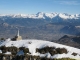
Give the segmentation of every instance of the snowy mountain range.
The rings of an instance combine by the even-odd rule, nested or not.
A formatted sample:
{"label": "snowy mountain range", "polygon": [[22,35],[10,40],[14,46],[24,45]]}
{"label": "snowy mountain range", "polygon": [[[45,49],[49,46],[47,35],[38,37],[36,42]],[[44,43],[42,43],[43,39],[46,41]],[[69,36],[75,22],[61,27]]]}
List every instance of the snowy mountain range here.
{"label": "snowy mountain range", "polygon": [[[71,59],[76,59],[76,60],[79,60],[80,59],[80,49],[78,49],[73,47],[67,46],[66,45],[62,45],[62,44],[54,43],[55,42],[43,41],[43,40],[36,40],[36,39],[18,40],[18,41],[11,41],[10,39],[7,39],[6,41],[2,41],[2,42],[0,42],[0,48],[1,46],[12,47],[12,46],[15,46],[15,47],[20,48],[20,47],[24,47],[29,49],[30,54],[29,53],[27,53],[28,55],[32,55],[32,56],[40,56],[40,57],[46,57],[46,58],[50,58],[50,59],[56,58],[59,59],[59,58],[71,58]],[[59,52],[59,50],[56,49],[61,49],[62,48],[63,49],[63,53],[57,53],[52,55],[50,52],[50,51],[56,51]],[[38,51],[39,49],[44,49],[46,46],[48,49],[47,49],[47,52],[44,53],[41,53],[41,51],[40,52]],[[6,52],[5,54],[11,54],[10,51]],[[21,53],[19,53],[20,55],[25,55],[21,52]],[[67,53],[64,52],[65,51],[67,50]],[[0,49],[0,53],[2,53]],[[51,50],[48,52],[49,49]],[[44,51],[46,51],[45,49]],[[18,53],[17,53],[18,56]],[[64,49],[64,48],[66,48]],[[36,50],[36,49],[38,49]],[[65,49],[67,49],[65,50]],[[42,51],[43,52],[43,50]],[[60,50],[61,51],[61,50]]]}
{"label": "snowy mountain range", "polygon": [[65,13],[47,13],[39,12],[36,14],[0,14],[0,17],[6,17],[19,18],[29,18],[40,19],[44,19],[48,18],[52,19],[58,17],[64,19],[80,19],[80,14],[75,14],[73,15]]}
{"label": "snowy mountain range", "polygon": [[[16,29],[19,28],[20,30],[20,34],[25,38],[27,37],[33,39],[37,39],[48,40],[52,40],[50,41],[58,39],[67,34],[74,35],[79,35],[80,33],[80,27],[79,29],[80,23],[80,14],[70,15],[72,14],[62,13],[47,13],[39,12],[36,14],[0,14],[0,38],[6,38],[15,36],[16,32]],[[79,48],[79,45],[78,46]]]}

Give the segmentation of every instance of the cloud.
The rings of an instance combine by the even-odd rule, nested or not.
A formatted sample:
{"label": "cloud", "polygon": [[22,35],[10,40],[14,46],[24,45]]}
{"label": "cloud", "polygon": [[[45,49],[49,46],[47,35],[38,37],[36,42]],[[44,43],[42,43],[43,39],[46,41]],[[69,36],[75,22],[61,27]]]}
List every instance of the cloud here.
{"label": "cloud", "polygon": [[80,3],[77,1],[60,1],[60,4],[71,5],[80,5]]}

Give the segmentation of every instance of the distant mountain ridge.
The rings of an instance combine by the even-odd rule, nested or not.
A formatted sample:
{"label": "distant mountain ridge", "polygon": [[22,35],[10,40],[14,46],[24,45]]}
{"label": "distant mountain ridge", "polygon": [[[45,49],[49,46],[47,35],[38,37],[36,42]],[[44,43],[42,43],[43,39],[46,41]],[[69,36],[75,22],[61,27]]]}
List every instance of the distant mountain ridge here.
{"label": "distant mountain ridge", "polygon": [[57,41],[55,42],[62,44],[75,47],[78,48],[80,48],[80,36],[71,36],[65,35],[62,37]]}
{"label": "distant mountain ridge", "polygon": [[48,18],[53,19],[56,17],[64,19],[80,19],[80,14],[76,14],[72,15],[74,14],[70,15],[72,14],[62,13],[47,13],[39,12],[36,14],[0,14],[0,19],[2,17],[6,17],[19,18],[29,18],[40,19],[44,19]]}
{"label": "distant mountain ridge", "polygon": [[47,13],[39,12],[36,14],[0,14],[0,38],[2,37],[6,38],[9,37],[13,37],[16,33],[17,28],[19,28],[22,36],[25,38],[26,36],[30,38],[36,39],[51,40],[59,39],[61,37],[66,34],[72,34],[70,35],[74,34],[72,35],[79,34],[80,32],[80,27],[79,29],[80,23],[80,14],[71,15],[66,13]]}

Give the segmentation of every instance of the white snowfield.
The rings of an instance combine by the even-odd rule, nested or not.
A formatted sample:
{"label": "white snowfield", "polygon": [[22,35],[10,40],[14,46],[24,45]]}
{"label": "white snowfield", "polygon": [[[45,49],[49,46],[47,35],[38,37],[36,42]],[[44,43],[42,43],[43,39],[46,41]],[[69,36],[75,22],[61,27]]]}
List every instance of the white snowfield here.
{"label": "white snowfield", "polygon": [[[29,48],[29,50],[32,56],[33,55],[40,56],[41,57],[45,57],[46,56],[48,58],[74,58],[72,59],[80,60],[80,49],[68,46],[56,43],[42,40],[30,39],[22,40],[16,41],[12,41],[9,39],[7,40],[2,43],[0,43],[0,46],[4,46],[5,45],[7,47],[14,46],[19,48],[20,47],[24,47]],[[67,54],[63,53],[64,54],[56,54],[52,56],[49,54],[51,53],[41,54],[37,52],[36,53],[36,48],[42,48],[46,47],[46,46],[58,48],[66,48],[68,52]],[[76,56],[72,55],[73,51],[74,53],[78,53],[77,54]]]}

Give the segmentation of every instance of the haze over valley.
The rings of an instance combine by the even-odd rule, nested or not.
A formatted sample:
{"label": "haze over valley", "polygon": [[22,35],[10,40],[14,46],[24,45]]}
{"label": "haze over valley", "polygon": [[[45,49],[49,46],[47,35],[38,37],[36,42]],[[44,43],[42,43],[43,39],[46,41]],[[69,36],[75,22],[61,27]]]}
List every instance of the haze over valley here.
{"label": "haze over valley", "polygon": [[50,40],[54,40],[58,39],[64,35],[68,34],[69,35],[78,35],[80,31],[80,22],[79,24],[80,20],[80,14],[71,15],[67,13],[44,13],[40,12],[36,14],[30,14],[32,15],[24,14],[26,15],[22,14],[8,15],[0,15],[0,28],[1,26],[0,30],[1,34],[0,32],[1,37],[2,37],[6,38],[15,36],[16,32],[17,32],[17,28],[19,28],[20,32],[20,33],[23,37],[24,39],[26,38],[39,39]]}

